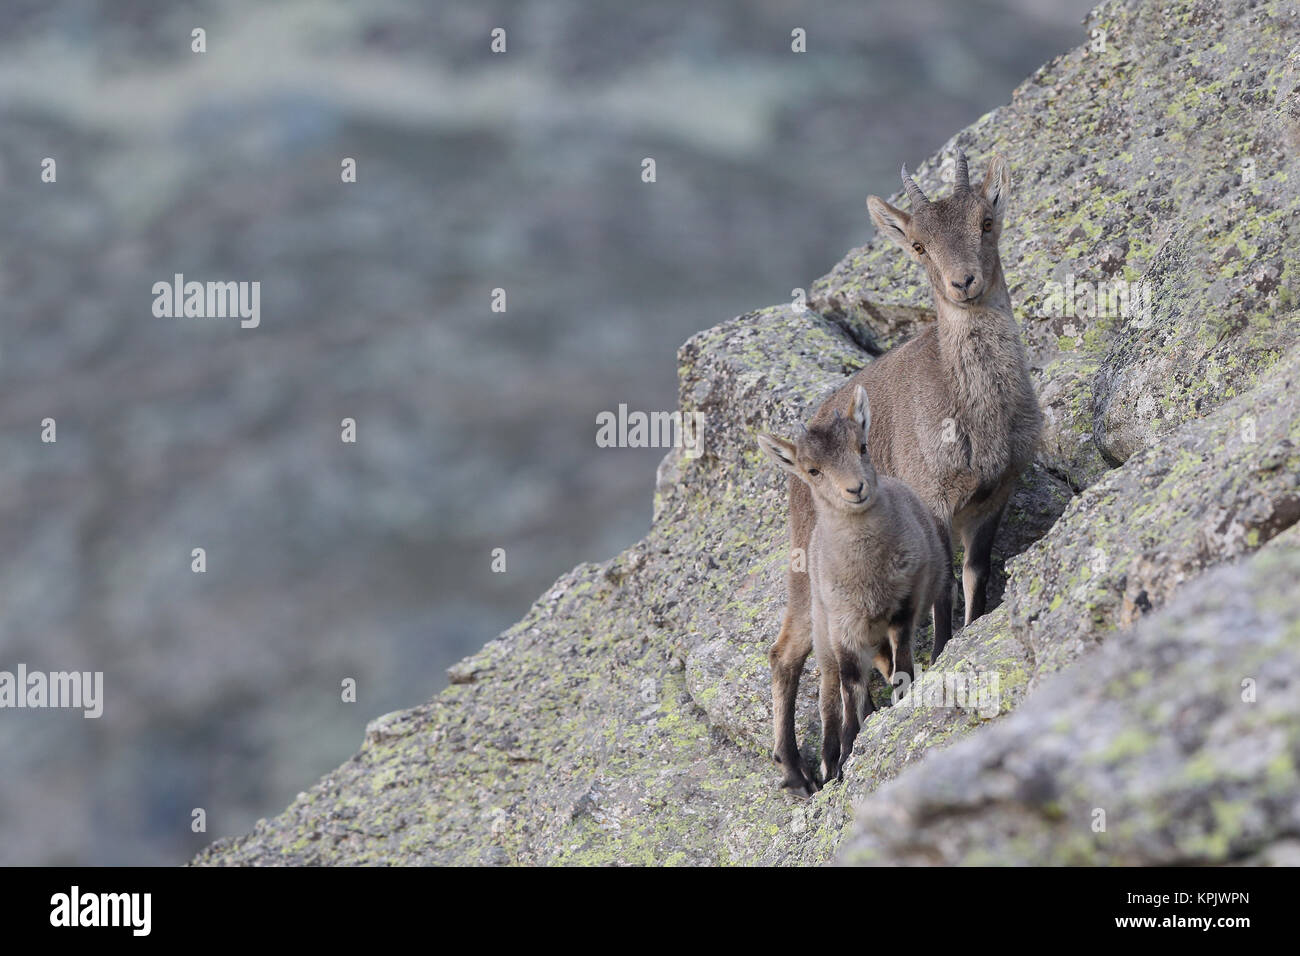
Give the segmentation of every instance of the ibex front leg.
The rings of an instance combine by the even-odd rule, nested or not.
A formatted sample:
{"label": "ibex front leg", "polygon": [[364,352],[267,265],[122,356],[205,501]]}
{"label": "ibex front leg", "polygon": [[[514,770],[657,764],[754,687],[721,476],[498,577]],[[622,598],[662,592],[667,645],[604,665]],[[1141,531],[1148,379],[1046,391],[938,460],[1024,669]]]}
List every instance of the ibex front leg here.
{"label": "ibex front leg", "polygon": [[953,558],[950,528],[945,521],[935,520],[944,562],[943,585],[935,595],[932,607],[933,617],[933,645],[931,657],[931,665],[937,660],[951,637],[952,627],[953,598],[952,575]]}
{"label": "ibex front leg", "polygon": [[818,660],[821,676],[819,700],[823,734],[821,771],[822,783],[828,783],[834,779],[840,779],[842,743],[841,734],[843,712],[839,667],[833,653],[819,654]]}
{"label": "ibex front leg", "polygon": [[1010,491],[1010,484],[1000,496],[1001,501],[994,501],[990,510],[970,520],[962,527],[961,532],[964,554],[962,579],[964,588],[965,610],[964,622],[967,626],[985,613],[987,585],[991,569],[992,548]]}
{"label": "ibex front leg", "polygon": [[840,653],[838,662],[842,703],[842,722],[839,739],[840,743],[838,762],[834,775],[837,780],[843,780],[843,766],[852,754],[853,746],[860,729],[863,716],[874,711],[874,703],[869,696],[866,676],[862,671],[856,653]]}

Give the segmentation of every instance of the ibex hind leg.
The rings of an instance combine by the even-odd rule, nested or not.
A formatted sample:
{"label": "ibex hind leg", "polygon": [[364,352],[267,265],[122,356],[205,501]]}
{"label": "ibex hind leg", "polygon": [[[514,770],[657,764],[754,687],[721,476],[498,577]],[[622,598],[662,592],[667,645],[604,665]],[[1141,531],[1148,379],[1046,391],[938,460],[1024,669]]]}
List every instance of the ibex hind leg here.
{"label": "ibex hind leg", "polygon": [[[914,624],[918,614],[916,603],[918,595],[914,594],[906,597],[889,617],[885,629],[888,645],[882,647],[875,663],[878,670],[888,683],[892,684],[897,673],[905,673],[909,682],[913,679],[912,638]],[[923,591],[918,597],[925,596]]]}
{"label": "ibex hind leg", "polygon": [[773,759],[783,768],[782,786],[807,795],[815,792],[816,784],[806,768],[797,746],[794,722],[795,703],[802,670],[812,647],[811,625],[805,608],[801,615],[793,604],[788,610],[779,636],[768,652],[771,669],[774,737]]}
{"label": "ibex hind leg", "polygon": [[814,522],[811,492],[801,480],[791,476],[788,487],[792,551],[789,557],[791,563],[787,572],[787,609],[779,636],[768,653],[771,666],[774,733],[773,757],[783,768],[782,786],[807,795],[814,793],[817,787],[814,777],[806,767],[797,745],[794,726],[795,703],[802,670],[813,645],[811,606],[811,583],[807,568],[807,552]]}
{"label": "ibex hind leg", "polygon": [[[899,699],[900,691],[910,690],[911,685],[915,678],[913,655],[913,638],[918,613],[908,604],[890,620],[888,630],[888,637],[892,654],[892,671],[884,676],[893,690],[893,700]],[[899,675],[906,675],[906,680],[902,679]]]}

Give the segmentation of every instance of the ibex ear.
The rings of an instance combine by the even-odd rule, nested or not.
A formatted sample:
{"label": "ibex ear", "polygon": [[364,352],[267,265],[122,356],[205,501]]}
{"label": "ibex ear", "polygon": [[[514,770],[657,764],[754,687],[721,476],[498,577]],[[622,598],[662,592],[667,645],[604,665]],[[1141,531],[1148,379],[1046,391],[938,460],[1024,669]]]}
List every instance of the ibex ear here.
{"label": "ibex ear", "polygon": [[868,396],[863,386],[857,385],[854,392],[851,416],[853,421],[860,426],[865,440],[870,428],[871,414]]}
{"label": "ibex ear", "polygon": [[767,433],[758,433],[757,442],[762,451],[784,470],[794,474],[799,474],[795,465],[796,453],[796,447],[792,442]]}
{"label": "ibex ear", "polygon": [[999,153],[992,158],[980,191],[993,207],[995,213],[999,218],[1004,214],[1009,196],[1010,186],[1009,168],[1006,159]]}
{"label": "ibex ear", "polygon": [[898,209],[876,196],[868,196],[867,205],[870,216],[880,233],[888,237],[910,252],[911,246],[907,239],[906,230],[910,222],[910,215]]}

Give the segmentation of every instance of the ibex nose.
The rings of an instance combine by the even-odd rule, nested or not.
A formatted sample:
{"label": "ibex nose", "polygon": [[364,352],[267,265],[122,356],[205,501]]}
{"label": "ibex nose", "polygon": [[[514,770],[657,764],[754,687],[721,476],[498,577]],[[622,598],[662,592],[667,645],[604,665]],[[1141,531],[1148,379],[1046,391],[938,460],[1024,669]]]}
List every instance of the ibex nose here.
{"label": "ibex nose", "polygon": [[864,481],[860,481],[855,488],[845,488],[846,492],[851,496],[858,497],[863,489],[864,485]]}
{"label": "ibex nose", "polygon": [[951,281],[952,286],[960,291],[965,291],[970,287],[975,278],[975,275],[966,275],[963,283],[955,280]]}

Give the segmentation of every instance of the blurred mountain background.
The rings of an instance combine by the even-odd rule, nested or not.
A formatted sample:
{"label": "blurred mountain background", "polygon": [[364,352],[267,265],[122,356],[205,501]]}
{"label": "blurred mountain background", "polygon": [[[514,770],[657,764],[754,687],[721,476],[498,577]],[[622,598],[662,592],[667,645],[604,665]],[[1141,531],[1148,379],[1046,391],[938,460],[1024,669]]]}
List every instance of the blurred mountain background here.
{"label": "blurred mountain background", "polygon": [[[918,161],[1009,94],[1040,63],[1080,42],[1088,0],[749,3],[485,2],[115,2],[15,0],[0,12],[0,537],[0,669],[104,671],[105,716],[88,721],[77,711],[0,711],[0,864],[177,864],[215,837],[244,832],[355,751],[367,720],[437,693],[448,666],[513,622],[556,576],[580,560],[608,558],[648,528],[658,450],[596,448],[598,411],[676,407],[675,348],[695,330],[790,297],[870,235],[864,196],[895,191],[899,164]],[[236,320],[155,319],[151,286],[173,278],[261,282],[261,327],[241,330]],[[358,183],[340,183],[342,157],[357,159]],[[507,54],[489,53],[492,28],[507,30]],[[342,418],[357,419],[357,444],[340,442]],[[507,289],[508,312],[490,311],[492,288]],[[57,443],[40,442],[41,419],[57,420]],[[808,53],[790,52],[793,28],[807,30]],[[656,159],[658,182],[641,183],[642,158]],[[207,573],[189,570],[194,547],[207,549]],[[40,182],[43,158],[57,160],[57,183]],[[193,28],[206,29],[207,53],[190,52]],[[506,549],[507,573],[491,573],[492,549]],[[341,702],[340,682],[356,679],[358,702]],[[206,810],[207,833],[191,833],[192,809]]]}

